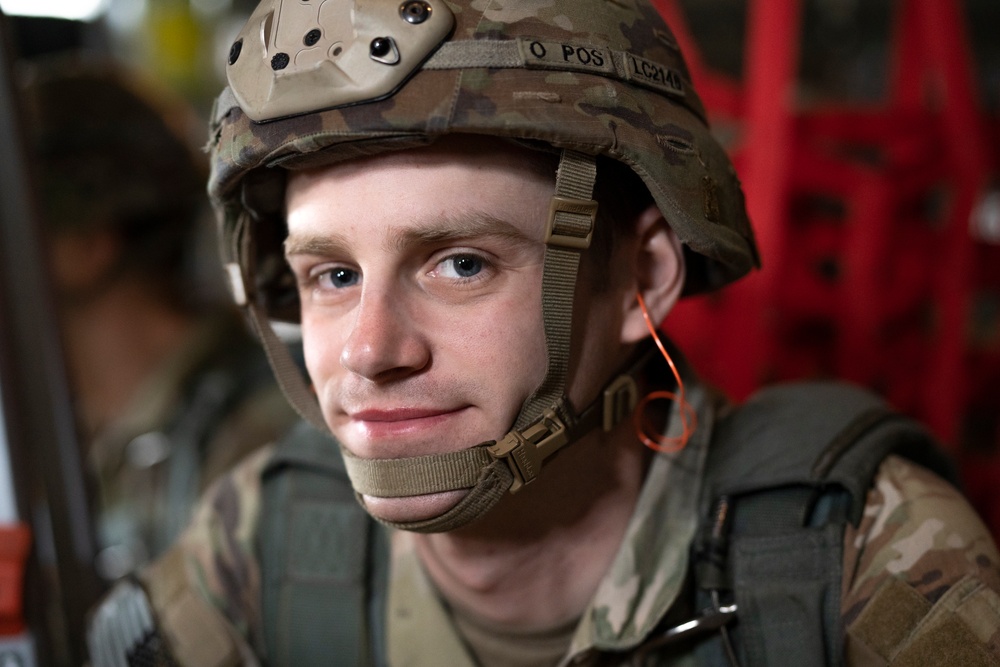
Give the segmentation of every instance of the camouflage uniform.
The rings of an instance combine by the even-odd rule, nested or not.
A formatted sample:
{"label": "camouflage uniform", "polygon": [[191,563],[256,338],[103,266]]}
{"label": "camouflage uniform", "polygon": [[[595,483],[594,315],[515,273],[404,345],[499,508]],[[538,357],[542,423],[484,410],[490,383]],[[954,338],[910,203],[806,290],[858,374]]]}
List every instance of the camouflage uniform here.
{"label": "camouflage uniform", "polygon": [[96,481],[99,512],[97,518],[100,574],[111,581],[145,564],[173,543],[189,520],[192,509],[209,484],[259,446],[280,437],[296,418],[274,381],[264,355],[238,318],[229,313],[203,319],[181,347],[143,384],[122,417],[96,433],[87,450],[87,461]]}
{"label": "camouflage uniform", "polygon": [[[849,664],[893,664],[887,659],[905,650],[912,628],[883,633],[892,624],[881,615],[900,608],[894,599],[903,596],[912,611],[909,621],[941,622],[953,634],[957,626],[967,640],[968,656],[955,656],[953,641],[938,664],[995,664],[1000,646],[1000,557],[986,528],[957,491],[934,474],[897,456],[885,459],[868,496],[862,521],[857,527],[849,526],[845,534],[841,615],[846,630]],[[273,453],[270,448],[259,451],[211,488],[192,525],[166,558],[142,575],[160,617],[162,635],[176,646],[189,647],[203,641],[209,628],[227,638],[228,645],[209,658],[181,649],[180,665],[235,665],[263,652],[257,532],[261,471]],[[698,523],[696,507],[708,443],[698,432],[681,454],[655,456],[619,552],[584,614],[566,636],[559,664],[627,664],[632,656],[626,651],[642,643],[667,618],[689,614],[684,585],[689,575],[691,545]],[[478,665],[448,608],[421,567],[408,532],[397,531],[393,536],[387,618],[387,648],[390,665]],[[683,652],[658,655],[648,664],[696,665],[694,655]],[[694,384],[690,400],[701,413],[710,399]],[[183,615],[171,612],[180,597],[190,600],[182,608],[199,611]],[[919,642],[927,635],[912,633]]]}

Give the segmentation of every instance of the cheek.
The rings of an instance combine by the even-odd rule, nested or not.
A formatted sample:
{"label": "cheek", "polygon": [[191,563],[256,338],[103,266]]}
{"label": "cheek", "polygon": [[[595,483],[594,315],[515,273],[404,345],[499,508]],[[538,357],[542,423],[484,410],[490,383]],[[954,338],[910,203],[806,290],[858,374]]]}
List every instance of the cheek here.
{"label": "cheek", "polygon": [[508,400],[514,411],[509,417],[513,418],[523,401],[544,379],[547,357],[539,298],[506,299],[497,302],[486,312],[478,312],[473,316],[455,324],[451,349],[461,350],[461,362],[466,372],[479,377],[495,398]]}
{"label": "cheek", "polygon": [[318,391],[328,383],[341,367],[340,358],[343,342],[336,333],[343,328],[337,326],[333,323],[303,312],[302,319],[302,341],[305,364],[311,381]]}

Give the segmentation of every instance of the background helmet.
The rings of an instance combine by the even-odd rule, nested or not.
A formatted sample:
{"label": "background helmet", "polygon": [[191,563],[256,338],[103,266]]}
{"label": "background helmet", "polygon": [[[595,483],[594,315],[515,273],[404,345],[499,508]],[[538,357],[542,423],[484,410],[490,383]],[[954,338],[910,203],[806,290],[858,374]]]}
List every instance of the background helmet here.
{"label": "background helmet", "polygon": [[183,302],[190,280],[189,241],[206,202],[203,186],[206,170],[185,135],[197,119],[185,106],[108,61],[58,56],[27,66],[20,81],[29,113],[25,115],[37,164],[44,224],[55,233],[107,229],[123,241],[116,271],[129,271]]}
{"label": "background helmet", "polygon": [[[210,141],[212,164],[209,192],[218,213],[225,258],[237,299],[260,322],[265,316],[296,319],[295,286],[281,255],[284,176],[285,172],[428,143],[449,132],[497,137],[561,154],[547,243],[543,301],[561,304],[544,313],[549,369],[543,385],[525,404],[509,438],[512,476],[496,483],[515,488],[532,479],[558,431],[560,441],[572,441],[580,413],[567,403],[564,393],[576,260],[589,243],[596,212],[592,197],[597,155],[627,164],[643,182],[687,252],[686,294],[716,289],[760,265],[739,183],[728,157],[709,132],[702,103],[695,92],[674,37],[655,9],[643,0],[550,0],[546,2],[403,0],[399,3],[367,0],[327,0],[323,3],[263,0],[231,47],[228,70],[230,85],[215,104]],[[282,381],[303,413],[322,425],[314,399],[291,380]],[[556,264],[573,265],[570,281],[550,280]],[[355,488],[368,484],[353,473],[349,453],[345,453]],[[515,452],[527,444],[537,450],[523,457]],[[429,487],[416,485],[398,494],[409,495]],[[274,335],[261,324],[264,340]]]}

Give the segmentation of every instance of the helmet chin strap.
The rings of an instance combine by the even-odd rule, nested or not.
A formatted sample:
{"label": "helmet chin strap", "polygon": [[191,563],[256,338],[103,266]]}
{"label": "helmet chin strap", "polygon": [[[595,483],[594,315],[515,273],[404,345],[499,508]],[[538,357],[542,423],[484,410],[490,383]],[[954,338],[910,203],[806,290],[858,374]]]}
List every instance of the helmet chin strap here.
{"label": "helmet chin strap", "polygon": [[[413,522],[383,522],[396,528],[419,532],[444,532],[463,526],[485,514],[509,491],[514,493],[537,477],[545,460],[601,423],[608,430],[635,407],[636,389],[631,373],[620,376],[582,413],[577,415],[565,394],[577,273],[582,252],[590,246],[598,204],[591,198],[596,177],[596,158],[570,150],[562,150],[546,231],[542,284],[542,311],[548,358],[546,377],[522,407],[512,429],[502,439],[443,454],[393,459],[360,459],[341,447],[350,479],[360,501],[362,495],[392,498],[470,489],[458,504],[437,517]],[[230,255],[240,260],[228,266],[238,304],[245,306],[265,348],[283,391],[300,414],[318,428],[328,430],[317,403],[283,344],[275,335],[261,307],[245,293],[245,281],[239,266],[248,266],[250,237],[245,229],[235,235]]]}
{"label": "helmet chin strap", "polygon": [[445,532],[470,523],[490,510],[508,490],[514,493],[537,477],[544,461],[565,445],[579,437],[576,426],[581,423],[565,395],[573,317],[573,307],[580,256],[590,245],[598,207],[592,196],[596,175],[595,157],[568,150],[562,150],[544,241],[546,245],[542,282],[542,304],[548,363],[545,379],[523,405],[512,429],[501,440],[482,443],[456,452],[412,458],[363,460],[354,457],[342,447],[349,477],[362,504],[361,496],[398,497],[470,489],[458,504],[439,516],[415,522],[384,522],[393,527],[414,532]]}
{"label": "helmet chin strap", "polygon": [[393,522],[374,517],[379,521],[394,528],[423,533],[446,532],[468,524],[485,514],[508,492],[515,493],[536,479],[545,461],[561,449],[599,427],[608,432],[634,412],[638,396],[637,375],[642,372],[656,351],[651,345],[628,369],[606,386],[601,394],[577,417],[565,396],[554,409],[546,410],[540,418],[523,430],[512,429],[500,441],[489,441],[472,447],[449,453],[396,459],[361,459],[340,446],[356,495],[363,506],[363,495],[388,498],[413,496],[468,489],[468,493],[453,507],[439,516],[413,522]]}

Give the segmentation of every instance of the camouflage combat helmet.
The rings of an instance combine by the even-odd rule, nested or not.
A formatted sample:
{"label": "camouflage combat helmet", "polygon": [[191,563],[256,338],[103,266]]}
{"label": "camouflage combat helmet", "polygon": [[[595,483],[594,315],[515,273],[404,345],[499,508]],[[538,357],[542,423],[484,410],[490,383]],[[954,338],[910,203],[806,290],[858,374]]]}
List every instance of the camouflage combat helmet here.
{"label": "camouflage combat helmet", "polygon": [[450,530],[483,514],[505,494],[535,479],[545,458],[594,427],[610,428],[634,407],[635,385],[628,374],[615,379],[592,405],[576,411],[565,396],[573,296],[579,257],[589,244],[597,211],[592,196],[598,154],[624,163],[639,176],[694,261],[689,263],[686,293],[719,288],[759,264],[737,177],[724,151],[709,134],[703,106],[692,87],[677,43],[657,12],[643,0],[551,0],[532,2],[493,0],[263,0],[233,44],[229,56],[229,86],[217,101],[212,121],[210,194],[219,214],[225,257],[237,301],[246,308],[268,346],[281,384],[304,416],[325,429],[318,407],[268,325],[266,317],[295,317],[294,285],[280,254],[284,173],[365,155],[423,145],[449,132],[492,136],[561,152],[548,226],[542,288],[548,367],[544,382],[525,403],[511,431],[503,438],[449,454],[389,460],[360,460],[343,451],[357,493],[390,498],[471,488],[458,505],[440,517],[397,526],[418,531]]}

